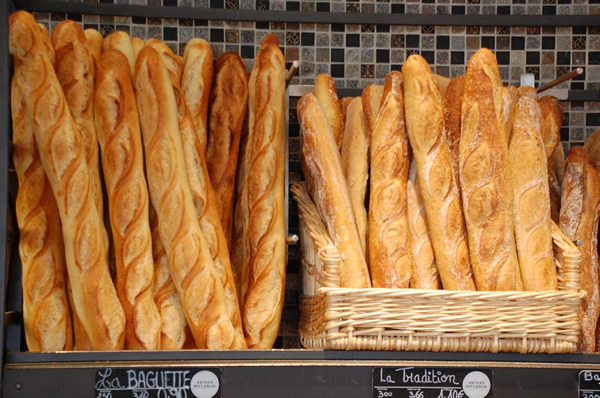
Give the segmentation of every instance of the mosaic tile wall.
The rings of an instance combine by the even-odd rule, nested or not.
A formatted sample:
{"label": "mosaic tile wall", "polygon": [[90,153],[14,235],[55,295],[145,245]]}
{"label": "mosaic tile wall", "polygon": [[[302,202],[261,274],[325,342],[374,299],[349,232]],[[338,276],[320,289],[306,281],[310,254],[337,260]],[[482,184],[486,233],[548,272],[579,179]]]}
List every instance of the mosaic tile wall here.
{"label": "mosaic tile wall", "polygon": [[[389,71],[399,69],[410,54],[419,53],[429,61],[435,73],[451,77],[464,73],[469,57],[482,46],[493,49],[497,55],[501,76],[505,83],[517,84],[522,73],[533,73],[539,86],[582,65],[586,72],[574,80],[561,84],[558,88],[577,90],[600,90],[600,22],[592,27],[422,26],[318,24],[214,21],[190,19],[142,18],[36,13],[36,19],[51,29],[63,19],[70,18],[80,22],[84,28],[95,28],[105,36],[119,29],[142,39],[155,38],[163,40],[176,52],[183,54],[185,43],[195,36],[210,41],[215,56],[231,51],[241,54],[250,69],[262,38],[271,31],[278,36],[288,65],[295,60],[300,61],[300,69],[291,84],[311,85],[317,73],[330,73],[339,88],[361,88],[372,83],[381,83]],[[352,1],[214,0],[79,0],[85,2],[237,9],[322,12],[327,13],[366,13],[429,14],[483,15],[600,15],[600,0],[495,0]],[[286,294],[286,308],[276,347],[293,348],[300,346],[297,329],[300,257],[299,246],[289,246],[288,279]],[[600,126],[600,102],[563,102],[566,117],[561,132],[561,139],[566,150],[571,145],[582,144],[588,134]],[[290,98],[290,130],[290,181],[301,177],[299,162],[300,146],[295,106],[298,98]],[[296,203],[290,201],[290,233],[298,233]]]}

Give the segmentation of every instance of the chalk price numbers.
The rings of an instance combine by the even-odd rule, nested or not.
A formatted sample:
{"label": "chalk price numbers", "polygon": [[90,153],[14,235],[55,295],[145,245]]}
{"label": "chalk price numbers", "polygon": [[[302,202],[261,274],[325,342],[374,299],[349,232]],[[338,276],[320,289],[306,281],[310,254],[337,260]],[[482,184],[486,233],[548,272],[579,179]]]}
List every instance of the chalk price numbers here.
{"label": "chalk price numbers", "polygon": [[400,367],[396,368],[374,368],[372,376],[373,386],[373,398],[492,398],[492,383],[493,373],[491,369],[481,370],[458,368],[432,368],[410,367]]}

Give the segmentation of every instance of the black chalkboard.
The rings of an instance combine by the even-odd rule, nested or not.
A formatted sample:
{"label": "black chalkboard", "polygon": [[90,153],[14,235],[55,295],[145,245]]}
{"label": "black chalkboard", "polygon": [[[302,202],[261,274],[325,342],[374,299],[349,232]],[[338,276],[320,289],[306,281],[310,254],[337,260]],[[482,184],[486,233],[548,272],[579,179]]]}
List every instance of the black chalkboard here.
{"label": "black chalkboard", "polygon": [[97,370],[95,384],[95,398],[214,398],[221,398],[221,371],[217,368],[194,368],[149,367],[145,368],[105,368]]}
{"label": "black chalkboard", "polygon": [[403,367],[386,367],[384,368],[374,368],[372,373],[373,387],[373,398],[491,398],[493,394],[493,371],[489,369],[449,368]]}
{"label": "black chalkboard", "polygon": [[600,398],[600,371],[583,370],[579,374],[579,392],[578,397],[583,398]]}

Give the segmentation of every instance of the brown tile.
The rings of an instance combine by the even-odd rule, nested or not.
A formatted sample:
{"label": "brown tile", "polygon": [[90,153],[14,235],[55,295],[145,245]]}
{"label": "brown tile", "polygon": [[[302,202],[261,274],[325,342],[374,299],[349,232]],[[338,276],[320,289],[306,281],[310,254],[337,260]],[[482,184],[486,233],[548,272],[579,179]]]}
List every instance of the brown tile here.
{"label": "brown tile", "polygon": [[236,30],[228,29],[225,31],[226,37],[226,42],[229,43],[239,43],[239,30]]}
{"label": "brown tile", "polygon": [[554,65],[555,61],[555,53],[552,51],[543,51],[541,57],[541,64],[544,65]]}
{"label": "brown tile", "polygon": [[527,34],[530,35],[539,35],[540,33],[540,27],[527,27]]}
{"label": "brown tile", "polygon": [[586,37],[584,36],[573,36],[572,39],[572,49],[575,50],[585,50],[586,48]]}
{"label": "brown tile", "polygon": [[478,26],[468,26],[466,27],[467,35],[479,35],[480,33],[480,27]]}
{"label": "brown tile", "polygon": [[391,37],[391,47],[394,48],[404,48],[405,44],[405,35],[401,34],[392,34]]}
{"label": "brown tile", "polygon": [[374,65],[372,64],[362,64],[361,67],[361,78],[368,79],[374,78]]}

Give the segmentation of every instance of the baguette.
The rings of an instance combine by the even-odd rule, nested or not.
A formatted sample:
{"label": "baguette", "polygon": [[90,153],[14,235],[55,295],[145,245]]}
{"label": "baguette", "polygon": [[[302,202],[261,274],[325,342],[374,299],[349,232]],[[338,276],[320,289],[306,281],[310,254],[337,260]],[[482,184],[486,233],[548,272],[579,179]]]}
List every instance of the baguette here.
{"label": "baguette", "polygon": [[531,91],[535,94],[535,89],[525,86],[518,89],[519,96],[515,106],[514,119],[508,153],[511,170],[514,207],[515,239],[520,268],[521,279],[525,290],[530,291],[556,290],[558,282],[554,260],[551,230],[552,226],[546,153],[540,130],[541,120],[541,109],[536,99],[529,96],[524,92]]}
{"label": "baguette", "polygon": [[163,43],[158,42],[156,47],[153,43],[147,45],[160,49],[159,53],[170,75],[171,81],[177,104],[179,128],[188,180],[199,224],[208,244],[214,265],[224,290],[228,316],[235,331],[234,339],[228,348],[238,349],[246,347],[242,329],[238,299],[231,266],[227,241],[219,217],[217,199],[212,188],[204,158],[200,155],[199,146],[193,123],[179,84],[178,73],[180,69],[174,59],[172,51]]}
{"label": "baguette", "polygon": [[207,141],[207,122],[208,108],[213,75],[213,54],[210,45],[205,40],[196,38],[189,41],[185,48],[183,73],[181,79],[181,87],[184,97],[192,116],[193,123],[195,127],[200,146],[200,154],[204,157],[206,153]]}
{"label": "baguette", "polygon": [[[146,45],[145,44],[143,40],[137,37],[131,37],[130,42],[131,40],[131,45],[133,50],[134,58],[137,59],[137,57],[142,48]],[[157,40],[155,39],[150,39],[153,40]]]}
{"label": "baguette", "polygon": [[592,163],[597,170],[600,170],[600,128],[590,134],[585,141],[584,145],[591,159]]}
{"label": "baguette", "polygon": [[148,194],[144,172],[143,149],[136,105],[127,59],[120,51],[108,50],[103,53],[98,64],[95,99],[95,123],[102,154],[103,173],[109,202],[110,217],[115,253],[117,276],[116,280],[117,290],[127,318],[126,343],[128,349],[147,350],[155,350],[160,348],[160,335],[161,325],[160,318],[152,293],[152,286],[154,267],[152,252],[152,241],[148,215]]}
{"label": "baguette", "polygon": [[[186,337],[189,330],[182,305],[178,294],[170,273],[166,251],[161,240],[158,225],[158,218],[155,210],[150,203],[149,208],[149,222],[151,231],[152,243],[152,251],[154,266],[153,297],[160,314],[161,324],[161,331],[160,348],[164,350],[178,350],[183,348],[186,341]],[[191,339],[193,342],[193,335]]]}
{"label": "baguette", "polygon": [[449,146],[444,137],[442,98],[426,60],[422,56],[414,55],[407,59],[403,66],[406,121],[408,135],[415,159],[421,192],[428,220],[437,220],[429,226],[441,281],[445,290],[475,290],[473,275],[469,261],[469,250],[464,222],[460,192],[454,177]]}
{"label": "baguette", "polygon": [[509,164],[503,118],[502,87],[495,57],[491,50],[481,49],[470,59],[465,80],[465,92],[463,100],[459,171],[469,244],[471,262],[478,290],[515,290],[518,285],[519,268],[514,237],[512,186]]}
{"label": "baguette", "polygon": [[409,165],[409,153],[404,120],[404,101],[402,93],[402,75],[395,71],[387,75],[384,86],[383,100],[374,129],[370,135],[370,192],[368,226],[368,252],[369,266],[373,287],[396,288],[408,288],[411,277],[411,267],[408,249],[408,222],[406,188]]}
{"label": "baguette", "polygon": [[128,33],[121,31],[117,31],[112,33],[105,38],[103,42],[103,52],[111,49],[119,51],[123,53],[127,59],[129,64],[132,78],[133,79],[134,74],[134,70],[136,58],[132,45],[131,39]]}
{"label": "baguette", "polygon": [[77,313],[95,350],[107,350],[122,349],[124,344],[125,316],[109,273],[107,255],[104,244],[101,220],[93,202],[93,191],[82,137],[68,111],[66,101],[58,80],[39,36],[40,32],[31,14],[20,11],[12,14],[9,19],[9,48],[14,60],[17,79],[16,83],[22,91],[30,94],[25,97],[26,114],[30,124],[34,126],[35,137],[43,166],[53,191],[60,213],[68,274]]}
{"label": "baguette", "polygon": [[48,31],[44,25],[38,23],[37,25],[41,33],[41,37],[44,48],[46,51],[50,61],[53,66],[56,66],[56,56],[55,52],[54,47],[50,38]]}
{"label": "baguette", "polygon": [[409,252],[411,263],[411,276],[410,287],[418,289],[440,289],[441,286],[429,227],[417,174],[417,167],[413,157],[410,164],[407,186],[408,241]]}
{"label": "baguette", "polygon": [[458,169],[459,165],[460,140],[461,130],[461,110],[464,92],[464,75],[458,75],[449,82],[444,97],[444,122],[446,137],[452,161],[452,168],[454,172],[456,182],[460,189]]}
{"label": "baguette", "polygon": [[339,150],[342,144],[344,129],[344,121],[342,105],[337,93],[335,83],[332,77],[326,74],[319,74],[316,79],[314,89],[314,93],[322,108],[326,116],[333,133],[334,139]]}
{"label": "baguette", "polygon": [[564,119],[564,112],[559,100],[552,96],[544,96],[538,100],[541,110],[542,115],[541,126],[541,132],[547,158],[550,159],[557,147],[560,140],[560,129]]}
{"label": "baguette", "polygon": [[517,100],[519,94],[515,86],[508,86],[502,87],[502,102],[503,106],[502,110],[504,130],[504,135],[508,146],[508,142],[509,144],[514,119],[515,113],[515,107]]}
{"label": "baguette", "polygon": [[439,90],[442,97],[445,97],[446,92],[449,85],[451,81],[451,79],[447,77],[439,75],[440,74],[434,74],[434,78]]}
{"label": "baguette", "polygon": [[346,181],[359,234],[363,251],[366,253],[367,247],[367,212],[365,206],[365,202],[369,172],[369,139],[366,118],[363,111],[362,101],[362,97],[356,97],[351,102],[346,113],[345,129],[341,151],[341,157],[342,167]]}
{"label": "baguette", "polygon": [[[347,110],[352,101],[357,97],[344,97],[340,99],[340,101],[342,108],[342,115],[345,122],[347,118]],[[345,129],[344,132],[345,134]]]}
{"label": "baguette", "polygon": [[559,216],[561,204],[561,185],[564,173],[565,163],[564,149],[563,148],[562,143],[559,142],[556,149],[552,155],[548,160],[548,169],[551,206],[551,216],[553,221],[558,224],[559,222]]}
{"label": "baguette", "polygon": [[[170,73],[174,75],[176,81],[174,83],[179,87],[182,74],[183,70],[183,63],[181,57],[176,56],[173,52],[170,47],[163,42],[157,39],[148,39],[144,45],[149,46],[155,49],[160,55],[167,69]],[[136,54],[136,59],[139,52],[143,47],[143,45]],[[132,37],[132,47],[134,42]],[[135,48],[134,51],[135,54]]]}
{"label": "baguette", "polygon": [[355,288],[365,288],[371,286],[367,264],[362,249],[350,198],[344,177],[339,153],[326,117],[316,98],[311,94],[305,94],[298,103],[298,114],[303,142],[302,154],[310,171],[315,183],[315,203],[319,203],[330,236],[340,254],[342,261],[340,273],[342,287]]}
{"label": "baguette", "polygon": [[145,152],[149,190],[152,203],[158,215],[160,237],[167,253],[170,272],[182,303],[185,314],[198,348],[203,349],[221,349],[230,347],[234,337],[234,330],[228,317],[224,291],[212,259],[211,253],[198,222],[187,176],[183,148],[179,133],[177,104],[170,76],[158,52],[149,45],[139,52],[135,72],[135,89]]}
{"label": "baguette", "polygon": [[72,350],[73,342],[72,324],[66,285],[66,270],[59,212],[49,183],[42,166],[36,145],[32,126],[26,114],[25,99],[17,83],[18,77],[12,78],[11,91],[11,105],[13,132],[13,161],[19,184],[15,207],[20,234],[19,251],[22,264],[23,323],[28,350],[32,352],[46,352]]}
{"label": "baguette", "polygon": [[384,85],[375,84],[371,84],[364,89],[362,93],[363,107],[364,111],[367,121],[369,132],[371,132],[374,128],[376,120],[380,107],[382,100]]}
{"label": "baguette", "polygon": [[242,306],[244,333],[249,348],[264,349],[272,347],[278,333],[283,306],[286,275],[286,266],[285,205],[284,201],[285,179],[285,85],[286,70],[278,39],[271,33],[263,40],[252,71],[251,84],[248,89],[253,92],[252,98],[253,102],[248,105],[254,110],[249,116],[251,120],[248,146],[250,150],[246,181],[243,188],[245,192],[248,218],[245,239],[249,256],[242,271]]}
{"label": "baguette", "polygon": [[93,58],[96,65],[99,60],[102,53],[103,47],[103,38],[100,32],[94,29],[85,29],[84,32],[86,39],[88,51]]}
{"label": "baguette", "polygon": [[[225,53],[218,58],[216,64],[216,74],[214,88],[211,99],[209,133],[206,162],[211,183],[214,189],[221,224],[230,247],[231,244],[235,179],[243,124],[248,102],[248,81],[245,64],[242,58],[233,53]],[[236,101],[230,100],[236,97]]]}
{"label": "baguette", "polygon": [[597,171],[591,164],[584,147],[572,147],[569,152],[562,184],[562,191],[559,227],[569,239],[582,241],[583,245],[580,249],[582,255],[581,270],[581,287],[587,294],[582,303],[582,340],[578,348],[581,352],[591,352],[595,350],[596,338],[595,339],[596,326],[600,309],[600,298],[598,268],[597,240],[600,215],[600,178]]}

